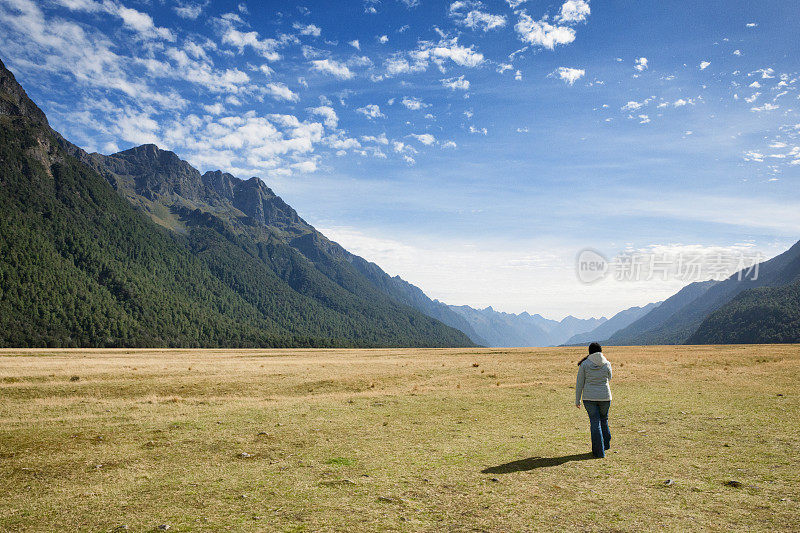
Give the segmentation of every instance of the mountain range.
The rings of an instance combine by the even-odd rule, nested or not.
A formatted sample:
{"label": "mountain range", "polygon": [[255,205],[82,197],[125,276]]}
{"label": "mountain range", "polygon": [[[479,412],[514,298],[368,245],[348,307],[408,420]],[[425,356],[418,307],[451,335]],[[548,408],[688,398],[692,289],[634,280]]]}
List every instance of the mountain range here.
{"label": "mountain range", "polygon": [[[202,174],[172,153],[147,144],[109,156],[86,153],[50,129],[46,117],[0,62],[0,346],[473,346],[467,333],[443,323],[447,320],[469,332],[462,318],[424,296],[421,291],[347,251],[318,232],[257,178],[242,180],[218,171]],[[434,319],[417,307],[439,316]]]}
{"label": "mountain range", "polygon": [[0,346],[232,346],[552,346],[600,341],[611,345],[743,342],[800,342],[800,243],[761,265],[758,280],[732,278],[691,284],[663,302],[627,309],[608,319],[567,317],[558,321],[527,313],[513,314],[446,304],[430,298],[419,288],[342,248],[305,221],[258,177],[243,180],[218,170],[202,173],[173,153],[149,144],[109,155],[85,152],[51,129],[45,116],[0,61]]}
{"label": "mountain range", "polygon": [[592,330],[599,325],[605,322],[605,318],[580,319],[570,316],[566,317],[560,321],[545,318],[538,314],[531,315],[526,312],[515,314],[496,311],[491,307],[480,309],[475,309],[469,306],[458,306],[450,305],[451,309],[463,317],[480,337],[485,340],[487,345],[501,347],[530,346],[555,346],[560,344],[577,333],[581,333]]}
{"label": "mountain range", "polygon": [[721,281],[696,282],[688,285],[647,314],[609,337],[604,343],[612,345],[740,343],[800,342],[800,328],[798,324],[800,309],[797,305],[800,276],[800,241],[781,254],[758,265],[757,271],[745,269]]}
{"label": "mountain range", "polygon": [[663,302],[656,302],[639,307],[637,306],[621,311],[595,328],[587,332],[575,334],[563,343],[566,345],[576,345],[585,344],[601,340],[606,339],[618,331],[628,326],[657,308]]}

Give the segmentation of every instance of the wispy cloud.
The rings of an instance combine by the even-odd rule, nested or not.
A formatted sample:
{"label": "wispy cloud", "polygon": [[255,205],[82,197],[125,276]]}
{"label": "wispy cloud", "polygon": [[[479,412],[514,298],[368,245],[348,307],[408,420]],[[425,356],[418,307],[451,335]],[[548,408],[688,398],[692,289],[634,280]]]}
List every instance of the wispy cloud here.
{"label": "wispy cloud", "polygon": [[581,69],[566,67],[559,67],[553,74],[569,85],[573,85],[576,81],[585,75],[585,70]]}

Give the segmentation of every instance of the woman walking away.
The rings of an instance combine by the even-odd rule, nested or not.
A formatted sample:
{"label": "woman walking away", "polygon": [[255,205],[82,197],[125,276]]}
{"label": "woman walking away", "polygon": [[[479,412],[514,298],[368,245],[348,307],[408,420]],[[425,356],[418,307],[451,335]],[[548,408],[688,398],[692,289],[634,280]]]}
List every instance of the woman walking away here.
{"label": "woman walking away", "polygon": [[590,420],[592,452],[595,457],[602,458],[610,447],[610,433],[608,425],[608,414],[612,397],[609,382],[612,377],[611,363],[604,357],[601,346],[594,342],[589,345],[589,355],[583,358],[579,363],[576,385],[576,407],[580,408],[581,397]]}

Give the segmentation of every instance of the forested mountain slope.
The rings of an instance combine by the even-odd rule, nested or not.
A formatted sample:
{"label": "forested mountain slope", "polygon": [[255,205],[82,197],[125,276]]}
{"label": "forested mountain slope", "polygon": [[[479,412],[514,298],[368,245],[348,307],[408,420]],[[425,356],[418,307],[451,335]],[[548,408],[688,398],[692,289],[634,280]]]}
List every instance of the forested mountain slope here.
{"label": "forested mountain slope", "polygon": [[347,252],[314,230],[257,178],[244,181],[222,173],[200,173],[171,153],[147,144],[112,156],[88,155],[50,129],[44,116],[0,62],[0,344],[7,346],[452,346],[473,344],[466,335],[387,295],[357,270]]}

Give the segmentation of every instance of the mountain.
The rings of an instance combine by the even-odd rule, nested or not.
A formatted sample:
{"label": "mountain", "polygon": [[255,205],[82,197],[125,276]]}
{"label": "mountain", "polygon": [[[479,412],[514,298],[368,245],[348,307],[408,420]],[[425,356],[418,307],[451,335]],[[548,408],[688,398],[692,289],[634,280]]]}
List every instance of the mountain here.
{"label": "mountain", "polygon": [[148,144],[108,156],[85,153],[50,128],[45,117],[0,61],[0,346],[473,346],[467,335],[391,296],[360,272],[363,261],[321,235],[257,178],[242,180],[221,172],[200,173],[173,153]]}
{"label": "mountain", "polygon": [[551,337],[552,345],[555,346],[562,344],[567,340],[573,336],[594,329],[608,320],[604,317],[598,318],[580,319],[570,315],[559,321],[544,318],[537,314],[532,317],[540,319],[541,327],[546,330]]}
{"label": "mountain", "polygon": [[701,324],[698,329],[685,343],[689,344],[800,343],[800,280],[788,285],[776,287],[762,287],[745,290],[732,300],[709,315]]}
{"label": "mountain", "polygon": [[580,319],[569,316],[560,321],[547,319],[537,314],[531,315],[526,312],[513,314],[495,311],[491,306],[480,310],[467,306],[448,306],[454,311],[464,317],[477,334],[486,341],[486,346],[504,347],[553,346],[558,345],[577,333],[582,333],[590,330],[605,322],[606,318],[596,319]]}
{"label": "mountain", "polygon": [[[182,222],[187,209],[197,209],[216,218],[255,242],[278,238],[317,266],[323,274],[336,283],[347,280],[352,289],[371,291],[377,289],[395,301],[414,308],[422,313],[464,333],[476,344],[484,344],[483,339],[475,333],[466,321],[443,304],[430,299],[417,287],[397,277],[390,276],[377,265],[349,252],[336,243],[329,240],[298,216],[295,210],[273,193],[262,180],[254,177],[244,181],[222,171],[209,171],[201,176],[197,170],[171,152],[163,151],[152,145],[146,145],[108,156],[91,154],[96,167],[102,170],[111,184],[135,205],[139,206],[156,222],[177,232],[185,232]],[[364,277],[371,286],[364,287]],[[263,234],[266,228],[271,235]]]}
{"label": "mountain", "polygon": [[665,329],[665,325],[677,313],[711,288],[718,282],[710,280],[708,281],[691,283],[669,298],[641,318],[614,333],[600,344],[615,345],[633,345],[660,344],[658,336]]}
{"label": "mountain", "polygon": [[432,300],[419,288],[407,282],[398,276],[390,276],[374,263],[369,262],[360,257],[348,253],[348,259],[355,268],[381,290],[397,301],[406,304],[439,321],[466,334],[474,344],[481,346],[489,346],[488,341],[482,337],[464,317],[445,304],[437,300]]}
{"label": "mountain", "polygon": [[648,304],[642,307],[634,307],[621,311],[589,332],[577,334],[573,336],[564,343],[566,345],[578,345],[607,339],[620,330],[628,326],[640,318],[644,316],[659,306],[662,302]]}
{"label": "mountain", "polygon": [[[746,271],[739,272],[722,281],[711,281],[692,283],[667,300],[663,304],[629,326],[612,335],[605,343],[616,345],[679,344],[713,338],[736,338],[736,330],[742,327],[741,323],[723,323],[723,318],[727,316],[731,320],[742,320],[745,315],[757,322],[765,320],[771,324],[776,319],[757,315],[768,307],[765,300],[773,296],[782,301],[787,301],[788,295],[785,291],[775,290],[756,291],[743,296],[741,301],[734,303],[737,296],[753,289],[764,288],[778,289],[792,284],[800,278],[800,241],[785,252],[758,265],[758,276],[749,276]],[[781,324],[775,323],[767,329],[784,332],[784,328]],[[718,310],[722,311],[703,327],[703,334],[700,327]],[[750,338],[769,338],[760,336],[754,332]]]}

